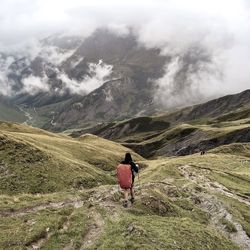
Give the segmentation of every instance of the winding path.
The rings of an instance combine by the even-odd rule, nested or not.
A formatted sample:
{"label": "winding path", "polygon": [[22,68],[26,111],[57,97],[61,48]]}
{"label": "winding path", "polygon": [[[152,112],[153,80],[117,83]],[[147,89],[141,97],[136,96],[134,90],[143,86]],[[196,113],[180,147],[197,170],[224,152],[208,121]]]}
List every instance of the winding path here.
{"label": "winding path", "polygon": [[[212,181],[205,176],[192,170],[192,166],[184,165],[179,167],[181,174],[188,180],[192,183],[195,183],[199,185],[208,190],[208,192],[196,197],[199,199],[199,203],[197,205],[204,211],[210,214],[211,218],[210,224],[216,228],[238,245],[244,249],[249,250],[250,248],[250,239],[249,237],[242,227],[242,225],[235,220],[232,215],[228,211],[224,204],[220,201],[214,196],[209,194],[209,191],[212,191],[224,194],[226,196],[237,200],[247,205],[250,205],[249,200],[244,198],[240,197],[229,190],[224,186],[218,182]],[[225,227],[227,227],[221,223],[221,219],[225,219],[233,224],[237,231],[235,232],[228,232]],[[208,169],[204,171],[209,171]]]}

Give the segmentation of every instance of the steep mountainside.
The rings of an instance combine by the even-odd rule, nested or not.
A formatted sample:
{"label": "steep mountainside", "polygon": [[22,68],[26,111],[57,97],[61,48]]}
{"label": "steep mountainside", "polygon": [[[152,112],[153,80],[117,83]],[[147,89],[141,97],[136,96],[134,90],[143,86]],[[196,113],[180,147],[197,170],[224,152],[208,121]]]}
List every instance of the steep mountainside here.
{"label": "steep mountainside", "polygon": [[[0,67],[4,74],[4,83],[8,82],[14,91],[11,95],[10,101],[30,114],[33,118],[30,124],[52,130],[59,131],[67,129],[92,125],[96,122],[101,122],[126,119],[143,115],[151,115],[157,110],[162,109],[155,97],[158,87],[156,80],[164,76],[167,68],[176,59],[169,55],[165,54],[158,48],[149,48],[138,42],[137,37],[132,31],[125,35],[119,35],[106,29],[98,29],[93,34],[86,38],[59,35],[55,35],[41,41],[36,50],[40,52],[32,56],[16,55],[0,56]],[[179,65],[174,81],[173,91],[169,95],[177,93],[190,93],[190,72],[194,74],[211,62],[211,57],[205,49],[191,46],[185,53],[177,56]],[[189,105],[205,99],[196,92],[196,99],[192,98],[187,99]]]}
{"label": "steep mountainside", "polygon": [[[170,58],[160,55],[160,49],[148,49],[138,43],[135,35],[131,33],[124,36],[119,36],[105,29],[94,32],[90,37],[84,40],[79,37],[71,37],[56,35],[43,40],[40,44],[41,48],[39,53],[35,58],[23,57],[17,59],[10,57],[13,61],[6,70],[8,81],[17,94],[10,100],[15,104],[25,109],[31,109],[36,108],[38,119],[33,120],[32,124],[40,126],[46,124],[45,127],[56,130],[62,130],[66,128],[81,126],[84,123],[109,120],[115,118],[122,119],[136,115],[140,113],[150,113],[154,108],[152,104],[153,90],[153,81],[163,75],[164,71],[164,65]],[[45,109],[50,112],[44,112]]]}
{"label": "steep mountainside", "polygon": [[206,103],[182,109],[178,111],[162,115],[150,117],[141,117],[121,122],[100,124],[94,127],[73,132],[71,136],[76,137],[87,132],[123,143],[145,157],[150,157],[160,155],[183,155],[190,154],[204,150],[208,150],[226,144],[237,142],[250,142],[250,90],[247,90],[243,92],[235,95],[231,95],[210,101]]}
{"label": "steep mountainside", "polygon": [[[69,103],[60,110],[55,116],[55,122],[53,129],[60,130],[73,127],[79,127],[83,124],[115,119],[122,119],[142,113],[149,113],[153,111],[154,107],[152,102],[154,86],[152,82],[163,74],[163,65],[167,62],[168,58],[160,55],[160,50],[154,49],[147,49],[137,43],[136,38],[132,34],[124,37],[119,37],[105,30],[100,30],[84,41],[80,47],[76,51],[63,65],[63,67],[69,76],[78,80],[83,79],[88,69],[88,63],[97,63],[101,58],[104,63],[113,66],[111,74],[104,85],[85,96],[73,97]],[[69,67],[76,58],[80,58],[76,67]]]}

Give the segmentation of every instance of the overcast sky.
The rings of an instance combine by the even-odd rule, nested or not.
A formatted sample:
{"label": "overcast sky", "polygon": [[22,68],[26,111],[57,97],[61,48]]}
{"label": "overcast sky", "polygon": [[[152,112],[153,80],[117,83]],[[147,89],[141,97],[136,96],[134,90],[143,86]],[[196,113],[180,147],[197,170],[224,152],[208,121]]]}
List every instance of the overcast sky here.
{"label": "overcast sky", "polygon": [[[250,48],[250,0],[244,0],[85,0],[1,0],[0,15],[0,51],[7,51],[20,50],[28,44],[57,32],[61,32],[80,35],[86,37],[99,27],[108,27],[117,33],[122,35],[128,33],[128,27],[133,27],[138,37],[138,40],[148,47],[160,47],[163,54],[179,55],[194,45],[203,46],[213,58],[214,67],[219,67],[224,77],[220,85],[217,81],[208,82],[215,87],[207,89],[213,93],[222,89],[225,93],[236,92],[248,88],[250,84],[249,68]],[[178,60],[173,62],[172,66],[180,67]],[[166,81],[165,77],[162,82]]]}
{"label": "overcast sky", "polygon": [[249,28],[249,1],[239,0],[151,0],[81,0],[1,0],[0,17],[0,32],[1,36],[0,43],[2,48],[24,42],[37,37],[43,37],[55,32],[62,31],[82,33],[82,35],[87,35],[99,26],[110,26],[122,32],[126,26],[134,26],[141,28],[147,26],[149,30],[151,27],[158,26],[156,39],[160,38],[160,31],[165,32],[165,29],[181,29],[185,32],[192,32],[193,29],[203,29],[204,33],[208,29],[225,29],[224,32],[234,32],[241,36],[245,36],[244,32]]}

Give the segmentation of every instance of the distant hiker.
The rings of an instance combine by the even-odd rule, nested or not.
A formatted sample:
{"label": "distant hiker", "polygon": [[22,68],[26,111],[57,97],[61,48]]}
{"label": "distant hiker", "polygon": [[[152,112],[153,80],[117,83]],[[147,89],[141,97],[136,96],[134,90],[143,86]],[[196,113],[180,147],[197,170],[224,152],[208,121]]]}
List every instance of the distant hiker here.
{"label": "distant hiker", "polygon": [[135,171],[137,174],[139,170],[139,166],[133,162],[130,152],[125,154],[125,159],[118,165],[117,170],[117,175],[120,186],[124,191],[124,207],[128,207],[128,201],[129,191],[130,189],[131,198],[130,200],[133,204],[135,199],[133,187],[135,176]]}
{"label": "distant hiker", "polygon": [[200,153],[200,155],[204,155],[205,153],[206,152],[202,150]]}

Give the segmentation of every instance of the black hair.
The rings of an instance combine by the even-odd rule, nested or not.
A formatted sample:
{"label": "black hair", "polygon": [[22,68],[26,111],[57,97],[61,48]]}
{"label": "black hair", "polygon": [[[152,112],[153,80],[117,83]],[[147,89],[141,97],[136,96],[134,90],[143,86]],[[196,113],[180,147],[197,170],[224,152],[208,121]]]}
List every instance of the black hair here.
{"label": "black hair", "polygon": [[127,163],[128,163],[132,162],[132,158],[130,153],[126,153],[125,155],[124,162]]}

